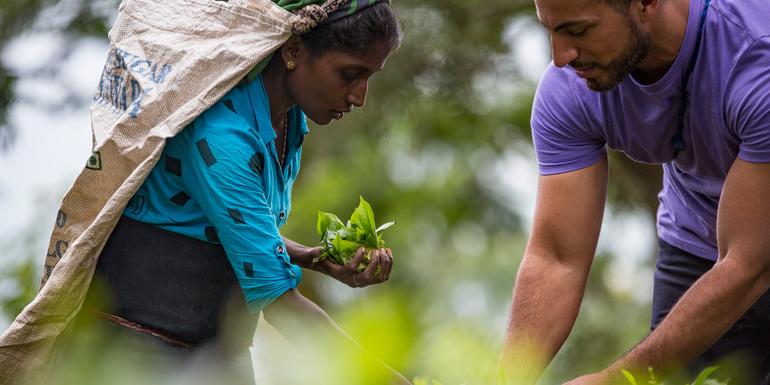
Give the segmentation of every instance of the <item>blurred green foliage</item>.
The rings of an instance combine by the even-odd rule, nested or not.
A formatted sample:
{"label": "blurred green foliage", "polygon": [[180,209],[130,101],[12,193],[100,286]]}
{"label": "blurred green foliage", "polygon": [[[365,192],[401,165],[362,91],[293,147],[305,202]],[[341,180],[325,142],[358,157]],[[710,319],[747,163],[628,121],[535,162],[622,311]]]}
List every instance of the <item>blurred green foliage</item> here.
{"label": "blurred green foliage", "polygon": [[[507,316],[513,282],[527,236],[526,222],[514,205],[521,200],[503,193],[503,176],[519,184],[533,185],[536,180],[500,168],[500,160],[509,152],[520,154],[523,160],[531,162],[529,119],[535,86],[515,65],[499,65],[512,51],[504,36],[507,27],[517,20],[534,20],[534,6],[530,0],[491,0],[481,3],[462,0],[395,0],[406,31],[403,45],[388,61],[385,70],[371,82],[366,108],[331,126],[313,127],[303,149],[303,171],[294,189],[293,213],[282,234],[304,244],[316,244],[315,222],[317,211],[351,212],[360,194],[366,197],[380,217],[399,221],[388,233],[388,246],[393,249],[395,264],[389,283],[356,291],[308,271],[299,290],[326,309],[361,344],[409,376],[434,378],[446,385],[491,383]],[[613,292],[604,283],[613,256],[599,255],[593,268],[583,308],[572,335],[547,372],[542,383],[554,383],[604,366],[647,334],[649,310],[625,294]],[[622,157],[612,155],[610,197],[613,207],[646,210],[651,214],[657,205],[655,195],[659,185],[659,168],[633,165]],[[71,16],[58,30],[68,45],[87,35],[105,38],[111,19],[102,2],[70,0]],[[0,50],[13,38],[34,28],[41,11],[57,5],[50,1],[0,0]],[[1,297],[3,312],[13,318],[34,291],[37,260],[4,274],[2,279],[24,288],[11,298]],[[12,136],[5,117],[12,104],[16,76],[0,66],[0,138]],[[44,250],[33,250],[34,257],[42,261]],[[513,93],[502,93],[498,86],[513,89]],[[115,12],[116,1],[107,1]],[[46,234],[48,228],[31,230]]]}

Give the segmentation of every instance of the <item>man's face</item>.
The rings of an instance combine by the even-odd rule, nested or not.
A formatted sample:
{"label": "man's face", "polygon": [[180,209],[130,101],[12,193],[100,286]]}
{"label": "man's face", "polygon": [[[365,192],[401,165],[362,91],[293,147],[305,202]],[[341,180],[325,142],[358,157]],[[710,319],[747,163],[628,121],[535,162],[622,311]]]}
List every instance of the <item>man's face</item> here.
{"label": "man's face", "polygon": [[556,66],[561,67],[568,65],[573,68],[578,76],[586,80],[587,86],[594,91],[606,91],[615,87],[638,66],[647,55],[651,45],[649,34],[643,31],[630,15],[630,10],[619,10],[598,0],[535,0],[538,18],[549,32],[552,46],[553,59]]}

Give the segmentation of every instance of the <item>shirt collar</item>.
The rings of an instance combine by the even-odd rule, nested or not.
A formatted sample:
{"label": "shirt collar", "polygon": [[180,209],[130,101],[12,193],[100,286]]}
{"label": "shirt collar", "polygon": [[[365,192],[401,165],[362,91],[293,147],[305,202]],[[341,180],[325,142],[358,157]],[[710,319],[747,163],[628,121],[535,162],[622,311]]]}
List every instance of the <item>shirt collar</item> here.
{"label": "shirt collar", "polygon": [[[263,78],[260,74],[254,81],[248,83],[247,90],[252,106],[258,132],[264,143],[268,143],[276,140],[276,135],[270,117],[270,107],[269,98],[263,82]],[[304,113],[299,107],[295,105],[290,109],[288,114],[289,124],[289,133],[298,132],[303,136],[308,134],[309,130],[305,120]]]}

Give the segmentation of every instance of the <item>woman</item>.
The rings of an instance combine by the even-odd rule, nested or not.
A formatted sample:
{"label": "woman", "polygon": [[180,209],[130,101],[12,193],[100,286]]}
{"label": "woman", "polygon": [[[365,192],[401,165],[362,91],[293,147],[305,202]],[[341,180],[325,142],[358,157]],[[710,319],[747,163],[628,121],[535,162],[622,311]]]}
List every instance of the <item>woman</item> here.
{"label": "woman", "polygon": [[[401,29],[388,1],[367,1],[340,1],[340,7],[310,32],[292,37],[275,52],[262,72],[237,86],[176,136],[168,140],[161,159],[129,203],[100,256],[87,314],[96,314],[123,335],[128,334],[153,341],[157,348],[185,360],[195,352],[211,350],[220,355],[241,351],[250,344],[254,321],[244,323],[232,314],[251,314],[250,321],[262,310],[266,319],[290,339],[297,334],[293,324],[340,340],[353,355],[364,352],[319,308],[296,290],[302,275],[301,267],[319,270],[355,288],[387,281],[393,263],[390,249],[373,250],[369,266],[361,273],[355,270],[363,258],[363,250],[346,266],[334,265],[328,260],[314,264],[321,248],[309,248],[281,237],[279,230],[289,216],[292,185],[298,173],[303,140],[308,131],[305,116],[323,126],[364,104],[370,77],[381,70],[389,54],[400,44]],[[392,383],[408,383],[403,377],[380,363]],[[100,286],[105,289],[106,300],[99,301]]]}

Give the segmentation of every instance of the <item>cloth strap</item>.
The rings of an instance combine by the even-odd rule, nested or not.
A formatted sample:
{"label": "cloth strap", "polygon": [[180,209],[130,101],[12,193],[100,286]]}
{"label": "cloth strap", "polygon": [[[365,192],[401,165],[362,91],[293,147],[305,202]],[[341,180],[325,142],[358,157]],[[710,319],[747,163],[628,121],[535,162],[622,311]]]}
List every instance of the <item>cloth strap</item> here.
{"label": "cloth strap", "polygon": [[693,71],[698,58],[701,44],[703,31],[711,0],[706,0],[703,7],[700,17],[699,24],[694,52],[689,62],[682,80],[682,100],[678,111],[677,132],[671,139],[674,152],[673,158],[675,159],[681,151],[686,150],[686,143],[683,134],[685,128],[684,125],[685,113],[690,103],[690,94],[687,88],[689,83],[690,77]]}

